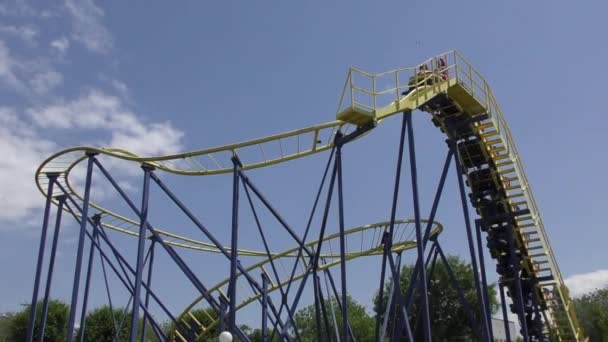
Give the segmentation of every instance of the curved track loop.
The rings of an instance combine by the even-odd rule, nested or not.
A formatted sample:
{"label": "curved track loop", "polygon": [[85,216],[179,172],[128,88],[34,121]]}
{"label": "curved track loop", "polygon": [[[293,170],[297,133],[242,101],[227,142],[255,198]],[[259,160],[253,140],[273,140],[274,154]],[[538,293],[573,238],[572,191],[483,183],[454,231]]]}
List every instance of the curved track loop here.
{"label": "curved track loop", "polygon": [[[366,256],[383,255],[383,245],[380,238],[382,234],[390,225],[390,221],[386,221],[353,228],[345,231],[347,242],[346,261]],[[290,273],[278,274],[279,279],[268,269],[272,259],[266,259],[246,268],[247,273],[255,275],[265,273],[271,281],[267,292],[271,293],[287,286],[290,281],[294,282],[300,280],[307,271],[306,266],[310,260],[303,253],[302,260],[298,260],[302,266],[290,280]],[[414,227],[415,221],[410,219],[395,220],[394,234],[396,238],[393,244],[392,251],[396,253],[416,248],[416,242],[414,234]],[[214,327],[218,322],[218,318],[210,317],[210,324],[203,326],[192,313],[204,300],[204,296],[199,296],[184,311],[178,318],[186,327],[191,328],[192,323],[196,324],[197,331],[196,339],[205,334],[207,330]],[[321,253],[321,259],[327,261],[317,268],[322,271],[340,265],[340,256],[338,246],[332,252],[331,241],[339,239],[339,234],[335,233],[324,238],[322,242],[330,247],[330,253]],[[247,294],[243,295],[247,288],[243,287],[239,289],[239,299],[236,309],[241,309],[262,297],[260,293],[251,291]],[[209,289],[209,293],[213,293],[214,297],[225,296],[230,279],[227,278]],[[298,246],[273,255],[272,262],[281,263],[283,258],[292,258],[297,256]],[[433,222],[430,234],[431,238],[435,237],[443,231],[443,226],[437,222]],[[170,340],[187,341],[184,337],[174,330]],[[319,240],[305,243],[312,250],[316,250]],[[242,274],[238,273],[236,277],[240,278]],[[420,222],[427,224],[427,219]]]}
{"label": "curved track loop", "polygon": [[[359,125],[371,122],[378,124],[384,119],[397,113],[419,109],[431,113],[435,124],[450,138],[457,141],[465,134],[468,140],[474,137],[481,150],[478,157],[489,166],[492,186],[507,199],[494,204],[506,205],[506,211],[513,216],[518,246],[526,272],[535,282],[532,286],[534,295],[541,301],[547,329],[558,341],[580,341],[582,337],[571,300],[552,250],[522,163],[505,119],[487,81],[458,53],[453,51],[428,59],[422,64],[436,66],[440,58],[447,62],[447,66],[426,72],[423,80],[416,74],[419,66],[395,70],[380,74],[371,74],[350,68],[338,110],[338,120],[311,127],[241,143],[167,156],[141,157],[124,150],[77,147],[62,151],[46,159],[36,172],[35,180],[42,194],[46,196],[47,173],[60,173],[59,181],[76,197],[81,198],[70,182],[70,172],[78,163],[86,158],[85,153],[94,153],[133,162],[150,164],[160,170],[181,175],[212,175],[231,172],[230,157],[238,156],[245,170],[268,166],[325,151],[333,147],[333,137],[339,129],[345,134]],[[96,204],[92,204],[105,218],[104,226],[131,235],[136,235],[137,221],[120,215]],[[173,234],[166,229],[158,232],[173,245],[205,251],[218,252],[211,244]],[[481,183],[479,179],[472,176],[471,170],[463,170],[474,193]],[[238,250],[241,255],[264,255],[258,251]],[[460,159],[472,157],[467,149],[460,151]],[[461,124],[456,128],[450,118],[458,117]],[[515,217],[514,212],[529,211],[526,215]],[[407,96],[401,96],[402,91],[414,88]],[[418,80],[412,87],[411,77]],[[479,215],[483,218],[485,214],[478,208]],[[365,85],[358,83],[360,79],[366,80]],[[389,79],[388,86],[380,84]],[[492,255],[499,259],[501,255]]]}
{"label": "curved track loop", "polygon": [[[328,123],[240,143],[166,156],[152,157],[141,157],[125,150],[112,148],[76,147],[64,150],[51,156],[42,163],[36,173],[35,180],[40,191],[46,196],[48,182],[47,173],[59,173],[58,181],[78,200],[82,202],[82,196],[76,190],[71,180],[74,168],[87,158],[87,153],[133,162],[135,167],[138,164],[149,164],[160,170],[175,174],[195,176],[213,175],[232,172],[231,156],[238,156],[245,170],[268,166],[325,151],[333,147],[333,137],[338,130],[347,131],[354,129],[353,125],[338,120]],[[130,235],[137,236],[139,221],[119,214],[92,202],[90,205],[99,211],[103,218],[102,223],[105,227]],[[172,245],[181,247],[210,252],[220,252],[212,244],[192,239],[172,233],[168,230],[159,229],[158,233]],[[239,250],[239,254],[247,255],[266,256],[263,252],[244,250]]]}

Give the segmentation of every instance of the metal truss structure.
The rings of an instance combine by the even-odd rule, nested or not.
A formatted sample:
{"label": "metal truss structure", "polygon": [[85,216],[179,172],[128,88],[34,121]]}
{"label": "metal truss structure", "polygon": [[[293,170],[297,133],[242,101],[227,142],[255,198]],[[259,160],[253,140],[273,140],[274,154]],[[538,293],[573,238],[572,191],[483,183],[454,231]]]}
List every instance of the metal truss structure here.
{"label": "metal truss structure", "polygon": [[[494,341],[482,241],[484,233],[491,256],[495,259],[504,318],[509,310],[518,316],[524,341],[579,341],[583,339],[568,292],[552,252],[540,214],[508,127],[487,82],[458,52],[449,52],[434,57],[414,67],[373,74],[350,68],[340,102],[336,121],[237,144],[160,157],[141,157],[124,150],[77,147],[59,152],[43,162],[36,174],[37,185],[46,198],[27,340],[32,341],[35,324],[43,338],[63,213],[70,215],[79,225],[67,341],[82,340],[90,291],[92,267],[98,253],[107,287],[110,270],[130,295],[130,341],[144,340],[147,325],[158,340],[191,341],[199,339],[217,327],[243,341],[250,340],[239,327],[239,310],[254,303],[259,306],[263,341],[301,341],[301,336],[294,316],[308,290],[314,301],[317,341],[357,341],[348,322],[347,261],[372,255],[381,256],[378,298],[389,298],[376,317],[375,341],[414,340],[415,327],[409,323],[414,309],[426,342],[433,340],[428,293],[436,262],[444,264],[473,330],[479,341]],[[389,221],[348,229],[345,225],[342,151],[354,140],[379,127],[383,120],[393,115],[403,115],[397,160]],[[247,171],[324,152],[329,154],[307,222],[298,229],[288,223]],[[162,172],[195,176],[232,174],[232,205],[230,245],[226,246],[160,177]],[[468,302],[448,263],[439,241],[442,225],[434,221],[450,167],[456,171],[467,244],[473,269],[478,306]],[[447,145],[446,158],[429,214],[424,220],[420,208],[416,153],[412,112],[417,110],[429,113],[434,124],[445,134]],[[155,257],[161,250],[200,294],[180,314],[172,312],[152,284]],[[148,205],[152,186],[176,206],[202,238],[195,239],[161,228],[150,220]],[[141,204],[137,205],[102,162],[102,156],[141,165],[143,177]],[[228,263],[225,280],[211,286],[179,252],[185,249],[222,255]],[[120,214],[90,200],[94,174],[103,176],[130,214]],[[261,206],[293,241],[296,247],[275,253],[267,242],[268,233],[258,216]],[[258,250],[238,249],[242,210],[249,210],[263,244]],[[411,250],[417,261],[408,289],[400,289],[399,277],[402,252]],[[130,262],[110,235],[111,230],[135,237],[137,258]],[[398,199],[404,182],[409,183],[414,219],[397,219]],[[71,180],[75,166],[87,164],[84,191],[78,193]],[[57,207],[49,261],[44,261],[53,204]],[[35,315],[44,267],[47,273],[41,318],[36,322]],[[153,305],[172,321],[171,332],[164,331],[150,309]],[[338,215],[338,233],[326,234],[330,215]],[[194,310],[204,306],[211,313],[205,323],[195,316]],[[406,147],[409,166],[409,182],[401,178]],[[293,260],[290,269],[281,273],[278,264],[284,260]],[[138,320],[143,315],[144,333],[138,335]],[[244,257],[256,257],[258,261],[245,266]],[[332,276],[331,267],[339,268],[339,281]],[[338,251],[327,251],[332,242],[339,244]],[[313,224],[316,212],[320,212],[320,225]],[[469,205],[475,209],[477,217],[471,218]],[[508,308],[505,297],[509,296],[513,304]],[[337,302],[328,312],[326,304]]]}

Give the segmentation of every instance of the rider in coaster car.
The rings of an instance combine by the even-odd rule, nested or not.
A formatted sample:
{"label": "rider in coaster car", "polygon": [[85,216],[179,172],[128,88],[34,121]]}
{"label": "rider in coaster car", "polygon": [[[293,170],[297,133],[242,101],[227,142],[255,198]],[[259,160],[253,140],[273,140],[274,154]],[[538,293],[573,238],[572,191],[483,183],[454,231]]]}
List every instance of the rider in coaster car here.
{"label": "rider in coaster car", "polygon": [[437,61],[437,70],[441,78],[441,80],[447,80],[449,77],[447,64],[444,58],[442,57],[440,57]]}
{"label": "rider in coaster car", "polygon": [[422,64],[418,69],[415,75],[410,78],[408,82],[408,90],[403,92],[402,95],[406,96],[411,92],[416,89],[422,87],[426,85],[432,85],[434,82],[433,71],[429,70],[427,64]]}

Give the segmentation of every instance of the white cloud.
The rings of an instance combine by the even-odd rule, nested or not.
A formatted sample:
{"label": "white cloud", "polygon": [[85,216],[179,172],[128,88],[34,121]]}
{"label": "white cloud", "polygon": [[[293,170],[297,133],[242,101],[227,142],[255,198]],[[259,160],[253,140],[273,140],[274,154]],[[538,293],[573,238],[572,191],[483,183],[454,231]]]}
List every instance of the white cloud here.
{"label": "white cloud", "polygon": [[73,39],[82,44],[89,50],[102,53],[108,52],[112,47],[112,37],[108,30],[102,25],[101,20],[104,15],[104,11],[95,5],[92,0],[65,0],[65,5],[73,20]]}
{"label": "white cloud", "polygon": [[0,32],[16,37],[20,39],[26,43],[33,46],[36,45],[36,37],[38,36],[39,32],[37,28],[31,25],[16,26],[10,25],[0,25]]}
{"label": "white cloud", "polygon": [[565,282],[568,287],[570,291],[571,296],[576,297],[589,293],[597,289],[608,287],[608,270],[598,270],[593,272],[574,275],[566,278]]}
{"label": "white cloud", "polygon": [[54,40],[50,42],[50,46],[58,52],[62,57],[70,46],[69,40],[65,37],[61,37],[59,38]]}
{"label": "white cloud", "polygon": [[35,59],[30,59],[19,56],[14,56],[11,51],[1,39],[0,42],[0,84],[13,91],[27,99],[32,100],[34,95],[45,95],[63,82],[63,76],[43,57],[38,57]]}
{"label": "white cloud", "polygon": [[36,12],[33,8],[28,5],[25,0],[14,0],[10,1],[6,1],[0,5],[0,14],[12,16],[35,16]]}
{"label": "white cloud", "polygon": [[14,90],[22,94],[27,93],[27,88],[17,75],[17,71],[20,67],[20,63],[12,57],[9,49],[1,39],[0,42],[0,85],[3,84],[12,90]]}
{"label": "white cloud", "polygon": [[147,123],[127,107],[123,100],[119,97],[107,94],[98,90],[92,90],[74,100],[35,108],[28,110],[28,114],[39,127],[45,128],[103,130],[110,131],[111,137],[108,146],[127,149],[141,155],[158,155],[174,153],[180,150],[183,133],[172,126],[169,122],[157,123]]}
{"label": "white cloud", "polygon": [[[4,156],[0,163],[0,221],[12,223],[21,222],[19,226],[23,226],[25,221],[32,213],[40,210],[44,200],[35,186],[34,179],[35,171],[42,161],[55,152],[65,146],[57,146],[49,137],[68,134],[73,130],[87,130],[94,134],[98,145],[122,148],[143,155],[160,155],[178,152],[181,148],[182,131],[175,128],[168,122],[148,122],[128,109],[120,97],[93,90],[73,100],[51,105],[33,107],[21,112],[17,108],[0,107],[0,154]],[[73,176],[74,184],[78,189],[84,178],[81,168],[75,168]],[[94,191],[96,195],[96,200],[107,199],[109,195],[103,188],[96,187]],[[128,184],[130,177],[139,173],[123,172],[120,175],[122,184]],[[90,144],[91,142],[74,141],[73,144]],[[11,228],[10,224],[1,224],[4,229]]]}
{"label": "white cloud", "polygon": [[35,74],[30,81],[30,85],[35,92],[39,94],[46,94],[56,87],[60,85],[63,81],[63,76],[59,73],[55,71],[46,71],[41,73]]}
{"label": "white cloud", "polygon": [[[40,207],[42,198],[34,184],[34,174],[38,166],[56,147],[52,142],[39,136],[37,132],[19,118],[15,109],[4,107],[0,109],[0,153],[3,157],[0,163],[0,209],[0,218],[5,220],[14,222],[25,218],[31,209]],[[4,225],[2,226],[9,228],[11,226]]]}

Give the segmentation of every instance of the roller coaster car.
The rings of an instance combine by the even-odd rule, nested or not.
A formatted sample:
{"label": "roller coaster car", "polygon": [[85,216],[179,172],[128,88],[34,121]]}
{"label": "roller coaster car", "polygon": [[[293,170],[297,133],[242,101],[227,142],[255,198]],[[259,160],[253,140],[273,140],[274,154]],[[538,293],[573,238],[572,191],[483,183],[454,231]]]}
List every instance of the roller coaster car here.
{"label": "roller coaster car", "polygon": [[431,111],[436,113],[441,118],[449,117],[463,112],[462,108],[452,99],[445,93],[442,93],[437,95],[426,104],[427,108]]}
{"label": "roller coaster car", "polygon": [[[495,201],[491,201],[488,205],[480,206],[477,210],[478,214],[483,217],[488,219],[491,223],[495,224],[499,224],[508,223],[509,217],[505,215],[507,212],[505,205],[501,203]],[[483,225],[481,230],[488,231],[489,227],[484,230]]]}
{"label": "roller coaster car", "polygon": [[489,168],[485,168],[481,169],[475,170],[468,174],[468,178],[467,182],[471,189],[473,193],[478,194],[487,194],[488,192],[495,193],[496,191],[494,179],[493,175],[493,171]]}
{"label": "roller coaster car", "polygon": [[457,144],[460,156],[461,156],[463,165],[469,169],[475,167],[479,167],[487,163],[485,155],[485,149],[481,141],[476,138],[471,139],[463,141]]}

